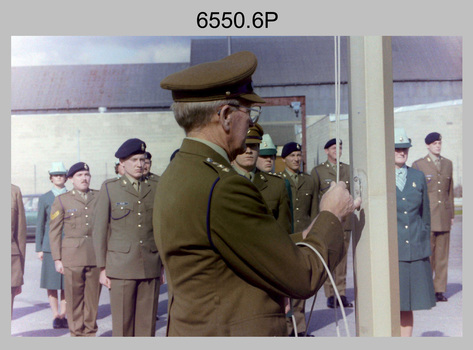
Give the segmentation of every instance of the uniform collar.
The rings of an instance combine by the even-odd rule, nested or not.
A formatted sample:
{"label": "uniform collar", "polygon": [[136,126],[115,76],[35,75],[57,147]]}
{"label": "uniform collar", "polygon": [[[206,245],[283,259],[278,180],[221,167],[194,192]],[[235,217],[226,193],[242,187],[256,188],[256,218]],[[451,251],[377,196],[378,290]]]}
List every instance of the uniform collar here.
{"label": "uniform collar", "polygon": [[203,139],[191,137],[187,137],[184,139],[187,139],[203,143],[204,144],[211,148],[220,155],[226,160],[230,163],[229,157],[228,156],[224,149],[217,145],[209,141]]}

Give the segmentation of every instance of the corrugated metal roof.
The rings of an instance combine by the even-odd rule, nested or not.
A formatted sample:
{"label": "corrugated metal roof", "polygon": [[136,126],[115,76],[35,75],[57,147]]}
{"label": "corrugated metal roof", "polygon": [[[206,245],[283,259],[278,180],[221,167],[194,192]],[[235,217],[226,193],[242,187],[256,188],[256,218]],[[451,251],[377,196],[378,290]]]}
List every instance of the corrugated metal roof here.
{"label": "corrugated metal roof", "polygon": [[[56,111],[61,110],[93,110],[99,107],[106,107],[110,110],[124,109],[128,110],[168,108],[172,102],[170,91],[161,89],[159,83],[166,76],[189,66],[226,57],[228,48],[228,42],[226,36],[219,39],[196,39],[191,42],[191,63],[147,64],[20,67],[11,68],[11,113]],[[254,52],[258,58],[258,67],[253,78],[258,90],[270,87],[299,87],[300,95],[308,95],[307,85],[334,84],[334,40],[332,36],[318,37],[303,36],[305,37],[231,37],[232,52],[247,50]],[[462,81],[462,37],[409,37],[392,37],[393,65],[394,82]],[[341,83],[347,82],[347,37],[341,37]],[[461,98],[457,92],[452,96],[444,96],[444,100]],[[436,102],[428,99],[414,103]],[[412,104],[403,100],[403,104]],[[309,109],[308,113],[317,113]]]}
{"label": "corrugated metal roof", "polygon": [[167,107],[172,99],[170,91],[164,90],[159,86],[161,79],[171,73],[187,68],[189,63],[174,63],[170,64],[136,64],[114,65],[85,65],[63,66],[12,67],[11,87],[12,91],[11,110],[30,110],[93,109],[100,107],[107,107],[108,109],[145,108]]}
{"label": "corrugated metal roof", "polygon": [[[255,86],[321,84],[334,82],[334,51],[335,45],[333,36],[317,37],[308,37],[240,37],[230,38],[231,53],[246,50],[253,52],[258,58],[258,67],[254,75]],[[462,80],[462,37],[416,36],[393,36],[392,40],[393,72],[393,81],[399,81]],[[228,53],[228,37],[218,39],[196,39],[191,41],[191,65],[197,64],[225,57]],[[342,82],[347,82],[347,37],[341,37],[340,46],[341,74],[340,78]]]}

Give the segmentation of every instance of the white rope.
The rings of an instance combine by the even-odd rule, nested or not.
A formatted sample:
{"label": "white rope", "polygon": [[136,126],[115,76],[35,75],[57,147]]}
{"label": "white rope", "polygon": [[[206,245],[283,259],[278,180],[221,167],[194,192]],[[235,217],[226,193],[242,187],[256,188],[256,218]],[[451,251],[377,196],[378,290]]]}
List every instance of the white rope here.
{"label": "white rope", "polygon": [[[347,337],[350,337],[350,333],[349,330],[346,316],[344,308],[343,303],[340,296],[333,278],[327,265],[320,253],[312,246],[304,242],[297,242],[296,245],[303,245],[308,247],[313,251],[315,252],[322,262],[327,272],[329,278],[332,284],[334,291],[335,294],[339,303],[342,314],[344,320]],[[340,337],[340,335],[338,323],[338,319],[336,317],[336,326],[337,336]],[[309,324],[307,324],[307,331],[309,327]],[[297,334],[296,328],[293,329],[295,329],[295,334]],[[313,309],[315,303],[312,306]],[[292,316],[293,318],[293,322],[294,320],[294,316]],[[336,307],[335,309],[335,314],[336,312]],[[295,327],[295,321],[294,323],[294,327]],[[312,314],[312,310],[311,308],[311,312]]]}
{"label": "white rope", "polygon": [[336,154],[337,158],[336,163],[336,181],[338,184],[340,177],[339,173],[340,163],[340,154],[339,150],[340,130],[340,96],[340,36],[334,36],[334,40],[335,64],[334,63],[335,71],[335,106],[336,128]]}

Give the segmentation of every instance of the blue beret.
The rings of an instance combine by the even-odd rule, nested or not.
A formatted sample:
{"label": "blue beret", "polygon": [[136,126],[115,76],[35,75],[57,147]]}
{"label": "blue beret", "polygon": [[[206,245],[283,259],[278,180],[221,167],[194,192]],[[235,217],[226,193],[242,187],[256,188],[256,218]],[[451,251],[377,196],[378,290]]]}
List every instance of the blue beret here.
{"label": "blue beret", "polygon": [[74,176],[73,175],[77,172],[85,170],[89,171],[89,167],[86,163],[82,162],[78,162],[71,166],[67,174],[68,179],[69,178]]}
{"label": "blue beret", "polygon": [[295,151],[301,151],[301,145],[295,142],[290,142],[284,145],[281,155],[283,159],[284,158],[291,153]]}
{"label": "blue beret", "polygon": [[115,153],[115,157],[121,159],[126,158],[132,155],[137,154],[144,154],[146,151],[146,144],[142,140],[135,138],[131,139],[129,139],[123,143]]}
{"label": "blue beret", "polygon": [[[336,144],[336,140],[337,139],[333,138],[328,141],[327,142],[324,147],[324,149],[326,149]],[[343,140],[339,139],[339,145],[342,145],[342,141]]]}
{"label": "blue beret", "polygon": [[425,139],[425,143],[428,145],[436,141],[441,141],[442,139],[442,135],[436,132],[431,132],[433,133],[428,134]]}

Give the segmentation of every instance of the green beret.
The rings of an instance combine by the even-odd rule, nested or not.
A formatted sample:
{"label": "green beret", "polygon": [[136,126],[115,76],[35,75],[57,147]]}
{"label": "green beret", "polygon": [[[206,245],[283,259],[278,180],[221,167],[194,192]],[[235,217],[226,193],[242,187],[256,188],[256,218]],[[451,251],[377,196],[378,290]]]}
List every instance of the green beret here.
{"label": "green beret", "polygon": [[271,136],[268,134],[264,134],[262,137],[262,143],[260,147],[260,150],[259,155],[263,156],[272,155],[276,155],[277,153],[277,149],[272,140]]}
{"label": "green beret", "polygon": [[245,143],[248,144],[261,143],[264,132],[261,126],[257,123],[254,124],[256,125],[251,126],[248,130]]}
{"label": "green beret", "polygon": [[236,98],[244,99],[251,102],[264,103],[265,101],[253,91],[253,87],[251,76],[257,68],[257,59],[255,55],[248,51],[242,51],[231,55],[217,61],[203,63],[172,74],[163,79],[160,84],[163,89],[171,90],[174,102],[196,102],[220,100]]}

